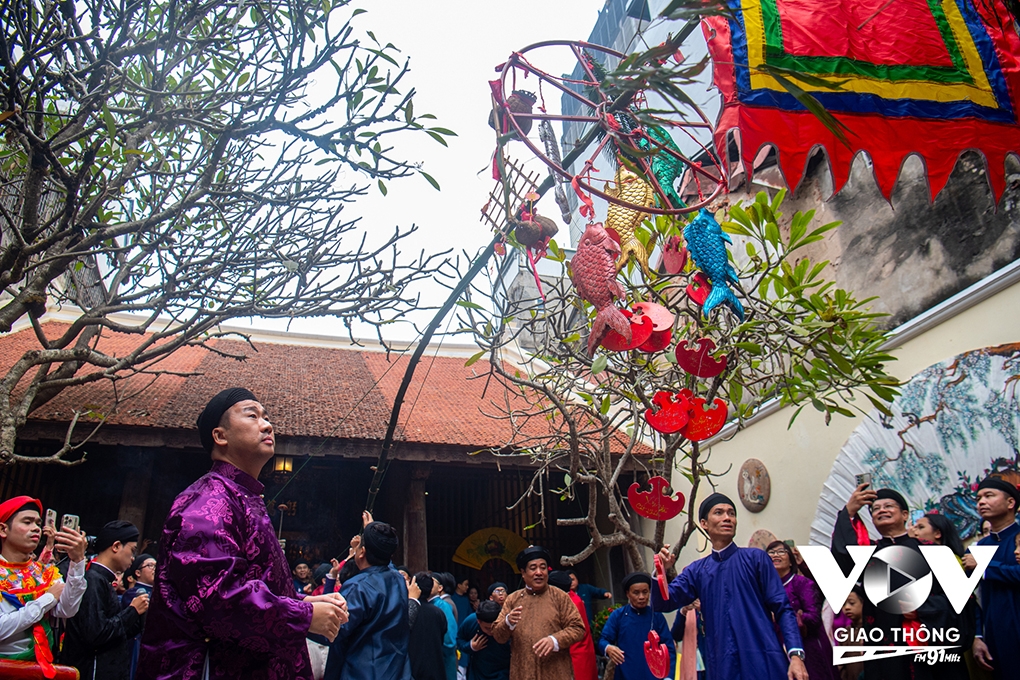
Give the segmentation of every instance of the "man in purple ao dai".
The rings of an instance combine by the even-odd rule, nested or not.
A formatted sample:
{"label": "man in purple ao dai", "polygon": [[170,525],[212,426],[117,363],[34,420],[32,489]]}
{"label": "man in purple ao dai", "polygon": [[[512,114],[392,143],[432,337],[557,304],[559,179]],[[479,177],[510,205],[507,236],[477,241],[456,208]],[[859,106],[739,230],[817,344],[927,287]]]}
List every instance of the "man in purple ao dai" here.
{"label": "man in purple ao dai", "polygon": [[265,409],[251,392],[240,387],[221,391],[207,405],[196,422],[203,445],[213,458],[213,468],[176,498],[163,528],[153,591],[139,657],[136,680],[173,680],[239,679],[252,680],[313,679],[305,638],[308,633],[323,635],[332,641],[347,618],[346,603],[339,594],[303,597],[295,594],[289,569],[267,513],[258,474],[275,452],[275,437]]}

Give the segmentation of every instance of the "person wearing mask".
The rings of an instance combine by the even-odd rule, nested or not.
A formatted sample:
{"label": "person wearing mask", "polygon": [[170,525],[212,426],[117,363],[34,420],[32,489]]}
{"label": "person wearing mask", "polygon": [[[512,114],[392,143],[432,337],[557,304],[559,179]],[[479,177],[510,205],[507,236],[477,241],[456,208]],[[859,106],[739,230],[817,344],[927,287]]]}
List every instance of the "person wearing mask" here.
{"label": "person wearing mask", "polygon": [[443,645],[447,632],[448,623],[446,614],[428,600],[436,586],[433,577],[426,572],[417,572],[413,577],[408,587],[409,597],[409,615],[410,631],[408,651],[411,668],[411,677],[415,680],[446,680],[446,670]]}
{"label": "person wearing mask", "polygon": [[[1020,526],[1015,519],[1020,499],[1020,491],[1013,483],[993,474],[979,484],[977,494],[977,509],[980,516],[990,524],[990,533],[977,544],[997,546],[995,554],[985,571],[980,585],[982,609],[978,635],[973,644],[974,658],[981,668],[992,672],[996,680],[1015,678],[1020,670],[1020,566],[1015,554],[1016,539],[1020,532]],[[963,566],[973,569],[976,565],[973,556],[967,555]]]}
{"label": "person wearing mask", "polygon": [[574,674],[574,680],[598,680],[597,664],[595,654],[595,648],[583,603],[578,595],[571,590],[571,580],[569,574],[564,571],[555,570],[549,572],[548,580],[550,585],[558,588],[565,592],[577,608],[585,629],[585,635],[582,640],[571,645],[570,650]]}
{"label": "person wearing mask", "polygon": [[832,648],[822,621],[822,596],[816,584],[810,579],[800,574],[795,555],[789,546],[781,541],[774,541],[767,546],[766,551],[774,566],[782,582],[791,607],[796,614],[805,654],[805,664],[810,680],[839,680],[833,662]]}
{"label": "person wearing mask", "polygon": [[53,533],[53,546],[68,555],[69,563],[66,581],[61,576],[56,566],[42,561],[33,560],[32,556],[42,537],[42,503],[30,496],[17,496],[0,504],[0,594],[0,658],[16,661],[35,661],[47,674],[51,670],[54,653],[58,648],[51,622],[55,619],[65,620],[76,615],[86,589],[85,568],[86,539],[84,533],[64,527]]}
{"label": "person wearing mask", "polygon": [[[122,608],[130,607],[136,596],[143,594],[148,595],[151,601],[156,561],[152,555],[142,554],[135,558],[130,567],[125,573],[125,581],[130,580],[132,584],[121,596],[121,604]],[[138,655],[140,650],[141,632],[133,638],[131,645],[131,659],[129,677],[133,680],[136,671]]]}
{"label": "person wearing mask", "polygon": [[[797,621],[775,569],[765,552],[756,548],[738,548],[733,541],[737,524],[735,506],[729,498],[719,493],[712,493],[700,504],[698,513],[700,526],[708,535],[712,548],[711,554],[688,565],[668,586],[668,599],[663,600],[657,587],[652,589],[652,603],[655,611],[673,611],[699,599],[706,632],[703,653],[707,680],[808,680]],[[667,570],[676,560],[666,544],[659,553]],[[774,621],[778,622],[786,650],[777,638]]]}
{"label": "person wearing mask", "polygon": [[211,470],[176,497],[163,528],[158,555],[152,605],[144,631],[136,678],[140,680],[175,680],[208,676],[221,680],[311,680],[312,672],[306,641],[309,632],[332,640],[348,617],[344,600],[337,592],[302,599],[295,592],[291,574],[269,518],[258,474],[275,453],[275,434],[266,409],[248,389],[231,387],[214,396],[196,420],[199,438],[213,461]]}
{"label": "person wearing mask", "polygon": [[655,680],[645,660],[644,645],[648,639],[649,631],[656,631],[662,643],[666,644],[670,657],[670,671],[676,668],[676,649],[667,623],[662,614],[652,610],[650,605],[652,579],[647,573],[635,572],[625,576],[622,584],[629,603],[611,612],[603,628],[598,645],[601,654],[608,657],[615,665],[615,678],[622,680]]}
{"label": "person wearing mask", "polygon": [[499,616],[502,608],[492,600],[479,603],[478,611],[467,616],[460,626],[458,632],[458,647],[463,659],[467,659],[466,670],[467,680],[509,680],[510,672],[510,643],[499,644],[492,635],[493,624]]}
{"label": "person wearing mask", "polygon": [[76,615],[68,620],[60,657],[62,663],[78,668],[81,680],[128,680],[131,666],[132,641],[143,629],[143,616],[149,607],[149,595],[142,593],[133,598],[127,608],[122,608],[113,585],[117,573],[127,571],[134,561],[139,532],[133,524],[119,519],[108,523],[98,532],[94,548],[99,552],[85,573],[87,587]]}
{"label": "person wearing mask", "polygon": [[398,536],[391,525],[373,520],[365,526],[360,544],[354,556],[359,573],[342,583],[341,593],[346,600],[349,619],[341,628],[331,646],[325,673],[325,680],[405,680],[411,673],[408,657],[409,624],[408,591],[402,576],[391,566],[390,560],[398,546]]}
{"label": "person wearing mask", "polygon": [[572,660],[569,652],[570,646],[583,639],[585,628],[577,608],[566,593],[557,588],[550,588],[548,582],[549,565],[552,561],[549,552],[538,546],[530,546],[517,555],[516,561],[526,587],[509,595],[494,625],[492,636],[501,644],[511,641],[511,680],[571,680],[573,676]]}

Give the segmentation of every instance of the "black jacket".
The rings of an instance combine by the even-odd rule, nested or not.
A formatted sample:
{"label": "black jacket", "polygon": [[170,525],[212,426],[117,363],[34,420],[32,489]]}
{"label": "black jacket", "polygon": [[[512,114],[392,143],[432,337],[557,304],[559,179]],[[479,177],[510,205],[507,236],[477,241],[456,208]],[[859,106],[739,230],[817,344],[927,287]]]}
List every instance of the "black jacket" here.
{"label": "black jacket", "polygon": [[443,644],[447,626],[446,616],[438,607],[428,602],[421,602],[411,629],[408,648],[412,678],[416,680],[446,680],[445,663],[443,653]]}
{"label": "black jacket", "polygon": [[93,564],[85,573],[87,586],[77,614],[68,621],[63,646],[60,653],[60,663],[78,668],[82,680],[129,680],[131,649],[130,642],[142,629],[144,618],[132,607],[122,608],[112,585],[114,574],[101,564]]}

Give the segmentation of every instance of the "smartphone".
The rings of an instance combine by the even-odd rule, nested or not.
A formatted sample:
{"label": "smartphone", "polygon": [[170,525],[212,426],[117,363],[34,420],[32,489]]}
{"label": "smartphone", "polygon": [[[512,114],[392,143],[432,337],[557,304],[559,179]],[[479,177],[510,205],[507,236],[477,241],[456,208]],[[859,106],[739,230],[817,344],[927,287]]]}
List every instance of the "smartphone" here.
{"label": "smartphone", "polygon": [[62,519],[62,528],[67,528],[73,531],[77,531],[79,527],[80,521],[79,517],[77,515],[69,514],[65,514]]}
{"label": "smartphone", "polygon": [[872,481],[872,477],[871,473],[863,473],[855,475],[855,482],[857,486],[864,484],[870,486]]}
{"label": "smartphone", "polygon": [[47,526],[55,529],[57,522],[57,512],[52,509],[47,509],[45,517],[45,526]]}

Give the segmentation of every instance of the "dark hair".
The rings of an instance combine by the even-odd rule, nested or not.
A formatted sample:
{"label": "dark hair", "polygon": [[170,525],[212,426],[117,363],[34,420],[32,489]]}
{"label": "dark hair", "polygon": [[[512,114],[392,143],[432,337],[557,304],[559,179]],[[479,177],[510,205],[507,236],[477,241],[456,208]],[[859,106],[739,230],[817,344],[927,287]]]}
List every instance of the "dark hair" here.
{"label": "dark hair", "polygon": [[448,572],[434,572],[433,577],[437,579],[443,588],[444,593],[449,594],[453,594],[456,589],[456,582],[453,575]]}
{"label": "dark hair", "polygon": [[399,565],[401,566],[396,566],[395,569],[399,572],[403,572],[406,574],[410,574],[409,568],[405,565]]}
{"label": "dark hair", "polygon": [[936,513],[931,513],[923,516],[931,523],[933,528],[941,534],[941,544],[949,547],[957,556],[962,557],[965,552],[965,548],[957,530],[953,522],[943,515]]}
{"label": "dark hair", "polygon": [[328,574],[331,569],[331,565],[327,563],[322,563],[313,571],[313,583],[317,586],[323,585]]}
{"label": "dark hair", "polygon": [[565,570],[567,574],[572,576],[578,579],[576,571],[572,569],[568,569],[566,570]]}
{"label": "dark hair", "polygon": [[791,569],[790,574],[799,574],[797,562],[792,550],[789,545],[782,541],[777,540],[770,543],[766,548],[766,552],[769,552],[778,547],[783,548],[787,554]]}
{"label": "dark hair", "polygon": [[421,591],[422,596],[427,598],[431,596],[435,581],[431,575],[427,572],[422,571],[414,574],[412,578]]}
{"label": "dark hair", "polygon": [[342,584],[359,573],[360,571],[355,560],[352,558],[346,560],[340,570],[337,576],[337,581]]}
{"label": "dark hair", "polygon": [[502,609],[500,605],[490,599],[479,603],[476,614],[478,621],[486,623],[492,623],[496,621]]}
{"label": "dark hair", "polygon": [[303,564],[311,568],[311,566],[309,562],[305,560],[302,559],[297,561],[293,563],[292,568],[292,570],[296,570],[299,565]]}

